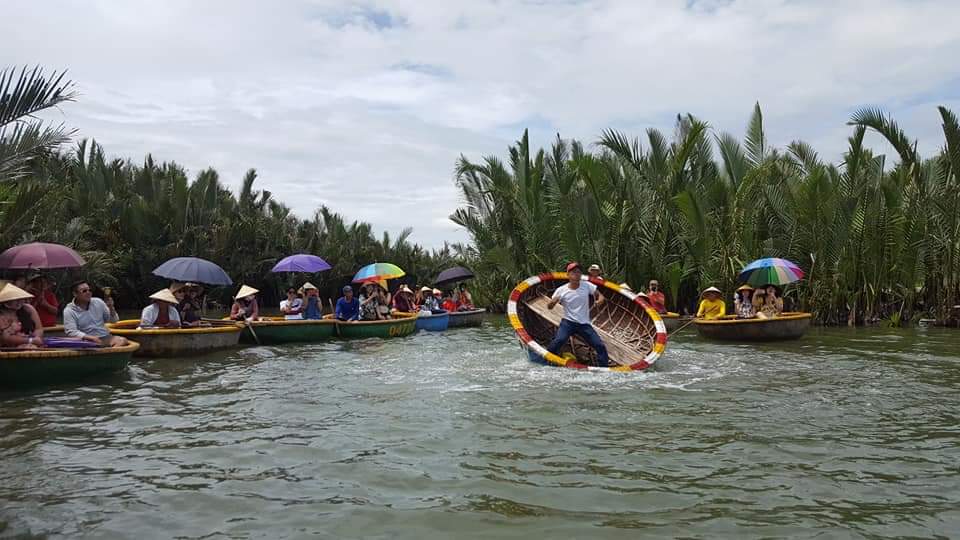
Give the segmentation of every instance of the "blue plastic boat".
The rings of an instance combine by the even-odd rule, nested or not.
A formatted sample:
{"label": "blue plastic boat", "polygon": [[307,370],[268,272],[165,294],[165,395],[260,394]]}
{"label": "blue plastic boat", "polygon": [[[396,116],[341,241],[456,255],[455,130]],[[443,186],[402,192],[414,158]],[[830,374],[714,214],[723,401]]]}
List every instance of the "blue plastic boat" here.
{"label": "blue plastic boat", "polygon": [[444,331],[448,328],[450,316],[448,312],[444,311],[428,315],[424,312],[420,313],[416,321],[416,330],[439,331]]}

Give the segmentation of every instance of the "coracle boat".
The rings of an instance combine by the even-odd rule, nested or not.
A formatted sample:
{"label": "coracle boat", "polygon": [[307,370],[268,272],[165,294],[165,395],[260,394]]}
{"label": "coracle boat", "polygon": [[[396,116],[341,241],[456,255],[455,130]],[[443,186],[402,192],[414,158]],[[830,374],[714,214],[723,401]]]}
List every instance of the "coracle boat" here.
{"label": "coracle boat", "polygon": [[424,312],[418,315],[416,319],[415,328],[417,331],[422,330],[438,332],[447,330],[450,319],[450,313],[448,312],[427,314]]}
{"label": "coracle boat", "polygon": [[[416,321],[419,315],[415,313],[394,313],[390,319],[373,321],[355,321],[345,322],[335,320],[337,335],[343,338],[370,338],[374,337],[385,338],[403,337],[413,334],[416,330]],[[332,321],[332,314],[324,317]]]}
{"label": "coracle boat", "polygon": [[486,309],[475,309],[473,310],[451,312],[449,315],[449,322],[448,326],[451,328],[458,327],[481,326]]}
{"label": "coracle boat", "polygon": [[138,329],[140,320],[132,319],[106,325],[111,333],[139,343],[140,347],[134,356],[147,357],[171,357],[196,355],[236,346],[240,338],[242,327],[237,324],[171,329],[167,328],[156,328]]}
{"label": "coracle boat", "polygon": [[732,341],[772,341],[796,339],[803,336],[810,324],[812,315],[808,313],[794,312],[786,312],[777,317],[765,319],[758,318],[746,319],[738,319],[733,315],[711,320],[699,319],[693,321],[700,335],[710,339]]}
{"label": "coracle boat", "polygon": [[13,349],[0,352],[0,386],[10,388],[22,388],[59,382],[68,382],[78,380],[98,374],[122,371],[126,368],[132,355],[139,347],[139,343],[132,342],[122,347],[87,348],[79,349]]}
{"label": "coracle boat", "polygon": [[[259,343],[265,345],[274,345],[290,343],[306,343],[326,341],[333,337],[336,333],[336,322],[329,319],[309,319],[291,320],[280,317],[265,317],[254,321],[248,321],[240,339],[245,343],[254,344]],[[256,339],[249,328],[251,326],[256,335]]]}
{"label": "coracle boat", "polygon": [[558,355],[547,352],[547,346],[554,337],[564,310],[559,306],[552,310],[546,308],[553,291],[567,282],[567,273],[557,272],[533,276],[517,285],[510,295],[507,307],[508,318],[532,361],[570,368],[615,371],[645,370],[652,366],[664,351],[667,338],[666,328],[661,318],[645,299],[614,283],[595,278],[588,280],[599,287],[607,301],[590,309],[593,325],[607,347],[611,367],[596,367],[596,352],[587,344],[575,336],[565,344]]}

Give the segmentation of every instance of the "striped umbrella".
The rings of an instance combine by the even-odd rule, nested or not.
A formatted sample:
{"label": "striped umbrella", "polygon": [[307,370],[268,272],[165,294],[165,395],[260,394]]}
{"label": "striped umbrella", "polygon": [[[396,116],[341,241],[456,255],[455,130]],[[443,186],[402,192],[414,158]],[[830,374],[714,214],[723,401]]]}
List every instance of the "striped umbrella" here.
{"label": "striped umbrella", "polygon": [[765,258],[756,260],[745,267],[738,276],[739,280],[755,287],[769,285],[783,286],[804,278],[804,272],[794,263],[788,260],[779,258]]}
{"label": "striped umbrella", "polygon": [[405,272],[399,267],[393,264],[387,263],[373,263],[362,268],[356,273],[352,281],[355,283],[380,282],[385,280],[398,278],[404,276]]}

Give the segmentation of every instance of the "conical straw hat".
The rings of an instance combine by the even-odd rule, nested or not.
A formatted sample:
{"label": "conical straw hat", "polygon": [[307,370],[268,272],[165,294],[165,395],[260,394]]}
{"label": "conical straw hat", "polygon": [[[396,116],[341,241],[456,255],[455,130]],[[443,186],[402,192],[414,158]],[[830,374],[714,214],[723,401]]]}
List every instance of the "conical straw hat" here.
{"label": "conical straw hat", "polygon": [[33,295],[9,282],[0,287],[0,303],[9,302],[17,300],[26,300],[34,297]]}
{"label": "conical straw hat", "polygon": [[259,293],[259,290],[254,288],[247,285],[243,285],[237,294],[234,298],[237,299],[245,298]]}
{"label": "conical straw hat", "polygon": [[150,299],[159,301],[171,304],[178,304],[179,302],[170,289],[165,288],[158,291],[149,297]]}
{"label": "conical straw hat", "polygon": [[720,295],[722,295],[722,291],[715,287],[710,287],[706,289],[701,293],[701,297],[707,294],[708,293],[716,293]]}
{"label": "conical straw hat", "polygon": [[307,282],[302,286],[302,290],[306,291],[307,290],[318,290],[318,288],[311,283]]}

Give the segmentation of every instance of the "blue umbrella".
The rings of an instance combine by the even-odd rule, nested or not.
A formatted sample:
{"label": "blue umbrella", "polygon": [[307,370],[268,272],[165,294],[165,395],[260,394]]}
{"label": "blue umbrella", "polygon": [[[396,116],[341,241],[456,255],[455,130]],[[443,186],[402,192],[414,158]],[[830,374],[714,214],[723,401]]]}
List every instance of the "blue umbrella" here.
{"label": "blue umbrella", "polygon": [[195,282],[210,285],[232,285],[233,281],[220,266],[204,259],[193,257],[177,257],[169,260],[154,269],[152,273],[160,277],[183,282]]}
{"label": "blue umbrella", "polygon": [[331,269],[330,265],[320,257],[308,254],[296,254],[287,257],[281,260],[272,268],[271,272],[291,272],[314,273]]}

